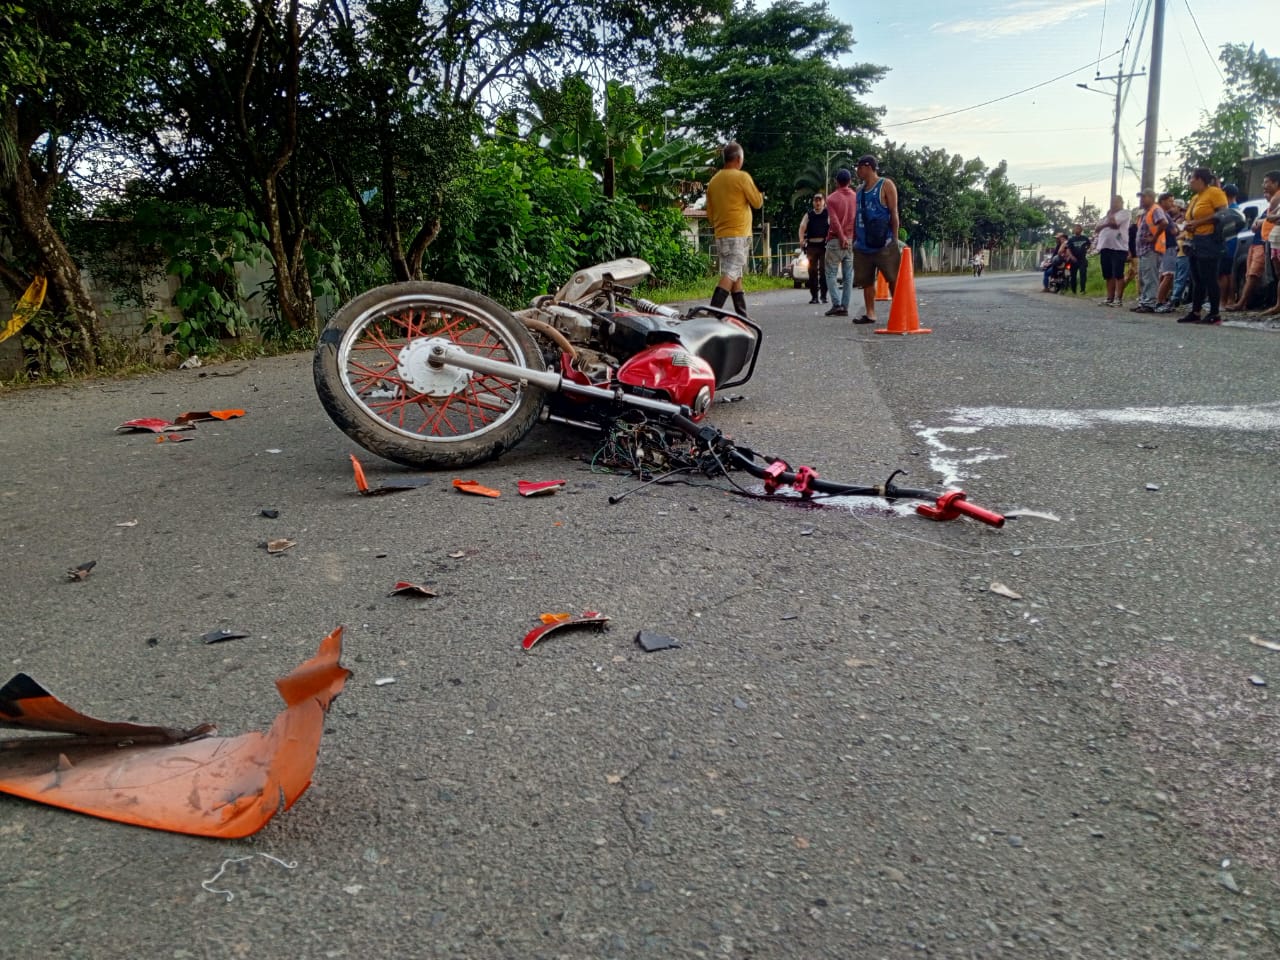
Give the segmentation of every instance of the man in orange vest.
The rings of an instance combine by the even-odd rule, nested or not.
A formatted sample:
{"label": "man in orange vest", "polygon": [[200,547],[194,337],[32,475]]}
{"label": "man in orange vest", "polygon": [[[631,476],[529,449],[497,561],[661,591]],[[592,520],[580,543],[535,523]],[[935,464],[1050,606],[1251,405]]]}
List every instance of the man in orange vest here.
{"label": "man in orange vest", "polygon": [[1157,305],[1161,259],[1166,249],[1169,220],[1161,206],[1157,204],[1155,191],[1149,188],[1139,193],[1141,215],[1139,221],[1136,242],[1136,251],[1139,262],[1139,304],[1130,310],[1139,313],[1154,313]]}

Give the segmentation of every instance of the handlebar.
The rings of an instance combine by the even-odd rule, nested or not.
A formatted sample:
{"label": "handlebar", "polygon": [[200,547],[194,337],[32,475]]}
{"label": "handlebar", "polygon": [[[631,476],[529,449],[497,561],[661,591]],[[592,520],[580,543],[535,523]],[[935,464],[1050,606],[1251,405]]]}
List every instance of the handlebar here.
{"label": "handlebar", "polygon": [[951,520],[963,515],[997,528],[1004,526],[1006,518],[999,513],[969,502],[963,490],[939,491],[898,486],[893,481],[900,471],[896,471],[881,485],[864,485],[840,483],[818,477],[810,468],[803,467],[793,470],[780,458],[763,457],[768,466],[756,463],[756,452],[735,444],[714,426],[698,424],[682,413],[669,417],[670,424],[739,468],[764,481],[770,491],[779,486],[796,486],[806,498],[816,492],[834,496],[841,495],[878,497],[891,502],[902,499],[933,501],[916,505],[918,515],[937,521]]}

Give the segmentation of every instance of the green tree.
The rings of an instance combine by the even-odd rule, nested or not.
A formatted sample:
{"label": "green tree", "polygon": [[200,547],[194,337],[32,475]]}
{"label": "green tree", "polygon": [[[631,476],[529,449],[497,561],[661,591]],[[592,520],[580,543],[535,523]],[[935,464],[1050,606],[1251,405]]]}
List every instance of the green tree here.
{"label": "green tree", "polygon": [[[1252,44],[1227,44],[1222,47],[1221,56],[1226,80],[1225,89],[1234,92],[1230,102],[1252,109],[1257,120],[1259,130],[1280,130],[1280,57],[1269,57],[1265,50],[1256,50]],[[1260,144],[1262,152],[1270,151],[1274,143]]]}
{"label": "green tree", "polygon": [[724,18],[697,23],[686,31],[682,50],[659,56],[654,73],[660,85],[653,96],[701,136],[720,143],[735,138],[745,147],[746,167],[766,195],[766,217],[790,206],[798,165],[857,135],[876,131],[877,112],[857,99],[886,73],[886,68],[869,64],[842,65],[840,59],[854,47],[852,29],[830,15],[825,4],[803,4],[793,0],[783,0],[760,11],[749,3]]}
{"label": "green tree", "polygon": [[1191,171],[1199,167],[1207,167],[1224,182],[1241,180],[1243,171],[1240,161],[1254,152],[1259,130],[1259,121],[1252,108],[1246,105],[1222,103],[1214,113],[1201,112],[1201,127],[1179,141],[1178,148],[1181,160],[1176,170],[1165,178],[1164,189],[1185,198],[1188,194],[1186,181]]}
{"label": "green tree", "polygon": [[[466,210],[462,192],[467,170],[475,163],[474,142],[484,120],[500,117],[526,101],[529,91],[556,89],[564,76],[578,74],[594,63],[623,74],[652,58],[653,51],[673,43],[683,25],[725,10],[725,0],[648,0],[644,3],[606,4],[560,0],[452,0],[444,5],[426,0],[370,0],[364,3],[335,2],[328,47],[321,45],[311,76],[318,110],[323,112],[317,144],[359,216],[367,235],[382,247],[398,280],[421,276],[426,250],[439,234],[443,221]],[[680,165],[688,151],[675,147],[636,151],[637,130],[609,130],[605,143],[626,160],[618,171],[624,179],[650,185]],[[618,96],[614,85],[601,83],[609,97]],[[593,92],[583,84],[588,105]]]}
{"label": "green tree", "polygon": [[[32,0],[20,6],[8,4],[0,8],[0,20],[6,22],[7,34],[0,59],[0,158],[0,192],[12,247],[0,254],[0,276],[13,289],[22,290],[31,274],[42,273],[49,279],[51,312],[67,319],[74,337],[73,363],[92,370],[98,365],[103,338],[101,319],[52,211],[67,195],[69,178],[88,151],[128,124],[154,77],[162,75],[170,58],[216,37],[216,27],[203,5],[173,0]],[[31,335],[41,337],[43,328],[35,323]]]}
{"label": "green tree", "polygon": [[1224,182],[1242,180],[1243,170],[1240,161],[1261,149],[1268,150],[1271,145],[1260,143],[1262,132],[1280,123],[1280,58],[1269,57],[1264,50],[1256,50],[1253,45],[1227,44],[1222,47],[1220,58],[1224,67],[1227,95],[1214,111],[1201,113],[1201,126],[1178,143],[1179,162],[1175,170],[1164,180],[1164,188],[1182,197],[1187,197],[1186,177],[1197,167],[1207,167]]}
{"label": "green tree", "polygon": [[531,96],[538,109],[529,137],[569,165],[582,165],[601,176],[607,193],[629,197],[640,205],[650,207],[672,202],[681,194],[683,185],[705,175],[714,154],[714,149],[669,131],[667,121],[653,104],[639,104],[634,87],[613,80],[606,83],[603,118],[596,115],[592,90],[581,75],[566,78],[558,90],[535,89]]}

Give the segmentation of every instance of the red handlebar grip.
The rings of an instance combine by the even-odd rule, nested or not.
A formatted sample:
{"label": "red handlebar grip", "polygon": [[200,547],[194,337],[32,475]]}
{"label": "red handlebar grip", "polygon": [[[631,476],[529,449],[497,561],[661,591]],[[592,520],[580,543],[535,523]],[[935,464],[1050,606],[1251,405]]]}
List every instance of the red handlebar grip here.
{"label": "red handlebar grip", "polygon": [[941,521],[953,520],[962,513],[984,523],[997,527],[1002,527],[1006,518],[1002,515],[967,502],[965,492],[958,490],[951,490],[939,496],[935,505],[920,504],[916,507],[917,513],[930,519]]}
{"label": "red handlebar grip", "polygon": [[1004,525],[1006,518],[1002,515],[971,503],[963,499],[956,499],[951,505],[960,512],[982,522],[998,528]]}

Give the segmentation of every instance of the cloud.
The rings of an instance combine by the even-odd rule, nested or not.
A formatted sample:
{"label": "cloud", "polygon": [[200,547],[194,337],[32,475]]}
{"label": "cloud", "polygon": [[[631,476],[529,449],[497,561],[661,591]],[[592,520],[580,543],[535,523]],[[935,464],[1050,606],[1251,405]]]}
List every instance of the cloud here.
{"label": "cloud", "polygon": [[1074,3],[1054,2],[1041,2],[1037,0],[1025,0],[1025,2],[1008,5],[1006,14],[983,19],[971,19],[939,22],[932,25],[931,30],[938,33],[971,34],[987,37],[997,36],[1005,37],[1043,31],[1058,24],[1084,16],[1089,9],[1103,4],[1106,0],[1080,0]]}

